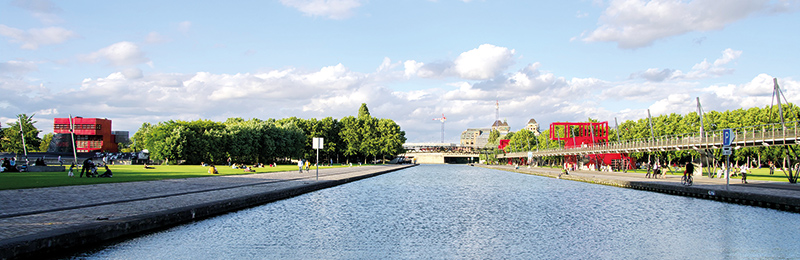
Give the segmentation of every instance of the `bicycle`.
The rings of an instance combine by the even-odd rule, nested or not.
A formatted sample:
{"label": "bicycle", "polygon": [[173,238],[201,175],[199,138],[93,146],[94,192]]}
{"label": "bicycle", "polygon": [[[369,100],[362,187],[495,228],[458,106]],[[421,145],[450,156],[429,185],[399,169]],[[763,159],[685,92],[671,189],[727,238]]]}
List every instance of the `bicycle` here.
{"label": "bicycle", "polygon": [[693,178],[691,174],[687,174],[689,175],[682,176],[681,179],[681,184],[685,186],[691,186],[693,183]]}

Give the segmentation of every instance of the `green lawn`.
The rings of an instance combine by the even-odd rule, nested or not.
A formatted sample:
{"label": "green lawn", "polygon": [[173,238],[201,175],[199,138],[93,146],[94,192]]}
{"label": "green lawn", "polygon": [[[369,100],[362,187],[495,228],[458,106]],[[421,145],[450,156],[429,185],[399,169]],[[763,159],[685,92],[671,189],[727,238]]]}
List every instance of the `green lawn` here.
{"label": "green lawn", "polygon": [[[75,177],[68,177],[66,172],[4,172],[0,173],[0,190],[63,186],[109,183],[129,182],[184,178],[203,177],[225,175],[234,175],[253,174],[250,172],[245,172],[240,169],[235,169],[225,166],[217,166],[219,174],[208,174],[208,167],[196,165],[153,165],[154,169],[144,169],[142,165],[112,165],[108,167],[113,171],[113,178],[96,178],[78,177],[80,170],[76,168]],[[298,171],[297,165],[279,165],[275,167],[255,168],[256,173],[288,171]],[[105,168],[98,168],[98,174],[102,174]],[[320,167],[319,169],[328,168],[332,167]],[[312,165],[312,172],[315,168]]]}

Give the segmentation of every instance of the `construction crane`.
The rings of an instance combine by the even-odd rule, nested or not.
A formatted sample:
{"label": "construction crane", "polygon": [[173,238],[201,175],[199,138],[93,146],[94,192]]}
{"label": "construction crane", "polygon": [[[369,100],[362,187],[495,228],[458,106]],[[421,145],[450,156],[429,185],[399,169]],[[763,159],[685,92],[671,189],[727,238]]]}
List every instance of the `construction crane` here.
{"label": "construction crane", "polygon": [[446,118],[443,113],[441,118],[434,118],[433,120],[441,121],[442,124],[441,129],[441,143],[444,143],[445,129],[445,124]]}

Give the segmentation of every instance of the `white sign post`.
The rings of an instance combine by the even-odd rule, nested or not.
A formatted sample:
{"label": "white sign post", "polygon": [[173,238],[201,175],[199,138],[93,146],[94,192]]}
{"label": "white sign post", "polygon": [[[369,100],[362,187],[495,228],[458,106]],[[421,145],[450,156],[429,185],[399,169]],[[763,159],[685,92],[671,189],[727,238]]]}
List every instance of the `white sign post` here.
{"label": "white sign post", "polygon": [[321,137],[314,137],[312,140],[312,148],[315,149],[316,149],[316,178],[318,181],[319,173],[318,175],[319,161],[319,149],[323,149],[323,138]]}

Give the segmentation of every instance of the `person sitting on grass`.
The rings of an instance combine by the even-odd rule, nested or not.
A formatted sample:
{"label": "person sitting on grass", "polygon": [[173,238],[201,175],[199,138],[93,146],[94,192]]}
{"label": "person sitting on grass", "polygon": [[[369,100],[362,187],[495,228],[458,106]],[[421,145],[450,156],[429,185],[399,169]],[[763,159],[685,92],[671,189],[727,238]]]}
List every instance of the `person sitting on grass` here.
{"label": "person sitting on grass", "polygon": [[155,167],[153,167],[149,166],[146,162],[144,165],[144,169],[155,169]]}
{"label": "person sitting on grass", "polygon": [[211,174],[219,174],[219,173],[214,165],[215,164],[211,164],[208,170],[208,173]]}
{"label": "person sitting on grass", "polygon": [[[105,165],[104,164],[105,172],[101,175],[97,177],[104,177],[109,178],[113,176],[112,171],[107,167],[109,166]],[[96,170],[95,171],[96,173]]]}
{"label": "person sitting on grass", "polygon": [[97,169],[96,165],[93,164],[91,167],[90,171],[87,173],[87,177],[97,177]]}
{"label": "person sitting on grass", "polygon": [[73,170],[76,166],[73,162],[69,169],[68,176],[69,177],[74,177],[74,173]]}
{"label": "person sitting on grass", "polygon": [[257,172],[254,170],[249,166],[245,167],[244,168],[244,172]]}

